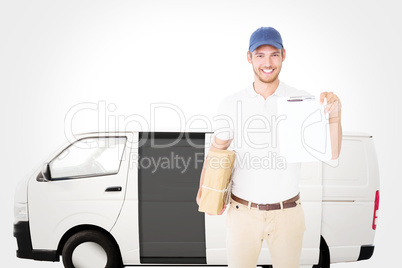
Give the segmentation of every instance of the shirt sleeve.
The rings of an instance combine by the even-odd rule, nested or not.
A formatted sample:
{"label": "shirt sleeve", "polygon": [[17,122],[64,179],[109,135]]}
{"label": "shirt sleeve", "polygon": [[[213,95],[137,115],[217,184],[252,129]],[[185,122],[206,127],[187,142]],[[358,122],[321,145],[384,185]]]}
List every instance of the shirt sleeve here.
{"label": "shirt sleeve", "polygon": [[219,105],[215,115],[213,118],[213,122],[214,136],[222,140],[228,140],[233,139],[234,135],[234,119],[233,106],[231,100],[227,98],[223,100],[222,100]]}

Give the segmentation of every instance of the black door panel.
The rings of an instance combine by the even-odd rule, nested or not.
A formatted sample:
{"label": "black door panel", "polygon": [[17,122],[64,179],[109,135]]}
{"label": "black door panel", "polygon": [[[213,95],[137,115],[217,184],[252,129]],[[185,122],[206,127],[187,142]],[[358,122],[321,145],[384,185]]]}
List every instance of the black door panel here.
{"label": "black door panel", "polygon": [[192,263],[197,264],[206,263],[205,232],[204,213],[199,213],[195,198],[198,190],[200,176],[202,169],[204,157],[205,133],[151,132],[140,132],[138,167],[139,201],[140,258],[142,263]]}

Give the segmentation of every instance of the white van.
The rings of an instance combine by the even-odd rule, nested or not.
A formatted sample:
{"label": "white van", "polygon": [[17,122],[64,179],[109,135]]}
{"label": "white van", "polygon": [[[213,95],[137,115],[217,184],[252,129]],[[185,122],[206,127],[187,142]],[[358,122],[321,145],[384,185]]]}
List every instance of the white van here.
{"label": "white van", "polygon": [[[117,267],[135,265],[226,265],[225,230],[225,213],[220,216],[210,216],[199,212],[195,199],[199,185],[199,180],[205,156],[209,149],[212,133],[188,132],[143,132],[88,133],[77,136],[75,142],[68,144],[48,158],[47,163],[19,185],[16,191],[14,235],[18,243],[17,257],[45,261],[59,261],[61,255],[65,267]],[[372,256],[374,249],[373,244],[378,215],[379,189],[379,170],[372,136],[364,134],[344,134],[340,159],[327,162],[310,162],[302,164],[301,200],[305,211],[307,229],[304,238],[301,264],[316,267],[330,267],[330,263],[366,260]],[[271,261],[267,247],[264,243],[258,264],[264,267],[270,267]]]}

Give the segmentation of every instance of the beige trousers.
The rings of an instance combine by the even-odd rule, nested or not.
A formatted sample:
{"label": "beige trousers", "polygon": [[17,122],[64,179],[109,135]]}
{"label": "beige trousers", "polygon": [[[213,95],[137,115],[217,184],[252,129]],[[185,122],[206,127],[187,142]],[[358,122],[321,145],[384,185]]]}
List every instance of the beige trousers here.
{"label": "beige trousers", "polygon": [[274,268],[299,268],[303,237],[305,229],[305,222],[303,208],[299,201],[297,207],[268,211],[260,211],[256,208],[246,206],[231,199],[227,214],[226,222],[227,232],[227,242],[228,268],[256,268],[257,262],[264,239],[268,246],[271,256]]}

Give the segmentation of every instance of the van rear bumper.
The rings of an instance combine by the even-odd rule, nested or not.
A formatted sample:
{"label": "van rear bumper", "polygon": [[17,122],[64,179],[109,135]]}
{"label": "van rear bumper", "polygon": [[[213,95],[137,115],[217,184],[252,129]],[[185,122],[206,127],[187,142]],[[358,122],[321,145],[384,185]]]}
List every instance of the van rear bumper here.
{"label": "van rear bumper", "polygon": [[361,246],[360,253],[358,259],[358,261],[365,260],[367,260],[371,258],[374,252],[374,250],[375,246],[373,245],[363,245],[365,246]]}
{"label": "van rear bumper", "polygon": [[14,237],[16,238],[18,247],[16,254],[18,258],[30,259],[44,261],[59,261],[59,256],[56,250],[33,250],[32,245],[30,233],[29,222],[19,222],[14,225]]}

